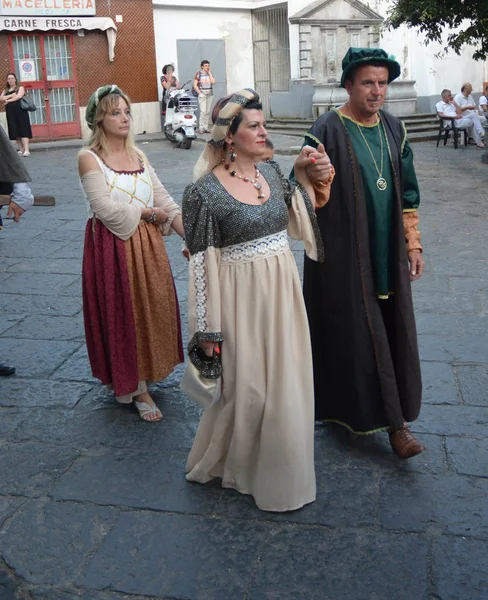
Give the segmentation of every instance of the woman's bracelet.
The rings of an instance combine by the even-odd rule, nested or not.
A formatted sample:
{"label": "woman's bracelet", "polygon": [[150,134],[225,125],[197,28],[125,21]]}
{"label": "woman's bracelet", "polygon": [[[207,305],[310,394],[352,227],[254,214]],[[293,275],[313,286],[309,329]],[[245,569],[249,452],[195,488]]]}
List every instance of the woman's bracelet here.
{"label": "woman's bracelet", "polygon": [[148,223],[155,223],[156,219],[156,213],[153,209],[150,216],[146,221]]}

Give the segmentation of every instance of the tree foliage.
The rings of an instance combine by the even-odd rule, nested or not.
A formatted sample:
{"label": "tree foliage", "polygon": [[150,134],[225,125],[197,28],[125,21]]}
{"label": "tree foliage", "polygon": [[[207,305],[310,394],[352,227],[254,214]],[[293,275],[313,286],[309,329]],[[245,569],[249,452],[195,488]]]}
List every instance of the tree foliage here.
{"label": "tree foliage", "polygon": [[444,52],[451,50],[459,55],[463,46],[470,45],[475,47],[472,59],[485,61],[488,57],[488,0],[394,0],[394,4],[390,11],[385,24],[388,29],[396,29],[404,24],[408,27],[417,29],[425,34],[427,42],[437,42],[443,45]]}

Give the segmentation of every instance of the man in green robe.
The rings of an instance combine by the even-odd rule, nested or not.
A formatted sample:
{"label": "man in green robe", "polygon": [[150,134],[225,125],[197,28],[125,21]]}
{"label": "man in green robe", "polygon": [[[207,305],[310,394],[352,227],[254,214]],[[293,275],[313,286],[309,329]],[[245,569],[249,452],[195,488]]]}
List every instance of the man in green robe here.
{"label": "man in green robe", "polygon": [[425,450],[406,425],[418,417],[421,401],[421,374],[410,283],[422,275],[424,265],[418,229],[419,190],[413,163],[413,156],[403,123],[382,109],[389,83],[400,75],[400,65],[379,48],[350,48],[343,60],[342,87],[346,88],[350,99],[343,105],[320,117],[305,137],[305,144],[317,146],[323,144],[335,171],[335,177],[326,182],[315,182],[317,199],[322,192],[323,200],[317,214],[325,251],[325,262],[318,264],[305,258],[304,289],[313,346],[316,420],[337,422],[360,435],[387,429],[392,448],[400,458],[409,458]]}

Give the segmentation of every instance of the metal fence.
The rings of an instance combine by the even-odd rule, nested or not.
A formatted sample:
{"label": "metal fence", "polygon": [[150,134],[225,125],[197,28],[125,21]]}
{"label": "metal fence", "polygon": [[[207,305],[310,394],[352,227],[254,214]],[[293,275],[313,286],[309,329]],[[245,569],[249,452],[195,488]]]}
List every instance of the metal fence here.
{"label": "metal fence", "polygon": [[260,94],[265,112],[269,116],[269,93],[275,91],[289,91],[291,70],[290,65],[290,50],[288,18],[286,5],[280,5],[252,11],[253,54],[256,91]]}

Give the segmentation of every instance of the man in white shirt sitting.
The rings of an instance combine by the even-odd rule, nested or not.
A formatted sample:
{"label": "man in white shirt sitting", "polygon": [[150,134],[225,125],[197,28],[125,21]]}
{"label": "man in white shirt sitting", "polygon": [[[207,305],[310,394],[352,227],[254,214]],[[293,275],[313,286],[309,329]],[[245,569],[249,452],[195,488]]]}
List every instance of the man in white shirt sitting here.
{"label": "man in white shirt sitting", "polygon": [[[442,100],[436,104],[437,113],[440,118],[455,119],[455,124],[458,129],[467,129],[470,135],[474,140],[478,148],[485,148],[482,139],[484,136],[484,131],[479,116],[474,112],[467,110],[463,111],[454,101],[451,91],[445,88],[441,93]],[[451,124],[449,120],[446,120],[444,126],[448,128]]]}
{"label": "man in white shirt sitting", "polygon": [[473,113],[479,116],[481,123],[486,120],[484,116],[480,116],[477,110],[476,103],[472,95],[473,86],[469,83],[464,83],[461,89],[461,92],[454,97],[454,101],[458,106],[461,110],[462,115]]}

